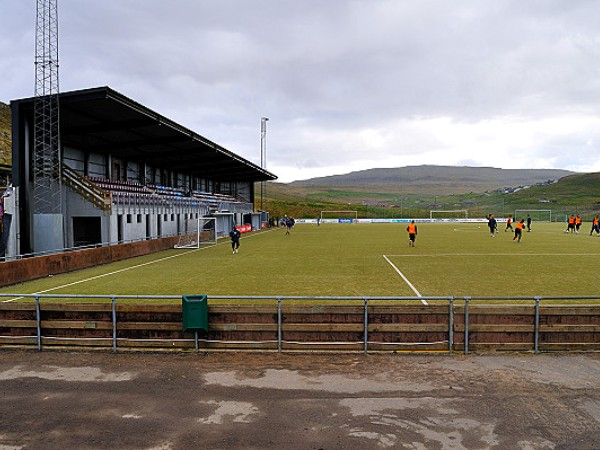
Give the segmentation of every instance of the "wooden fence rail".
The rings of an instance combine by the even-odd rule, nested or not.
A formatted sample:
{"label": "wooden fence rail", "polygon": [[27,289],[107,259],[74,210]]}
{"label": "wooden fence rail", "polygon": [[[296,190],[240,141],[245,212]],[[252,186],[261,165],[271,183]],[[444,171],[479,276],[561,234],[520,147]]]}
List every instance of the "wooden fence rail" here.
{"label": "wooden fence rail", "polygon": [[545,304],[539,299],[530,299],[528,304],[509,302],[501,304],[455,299],[424,305],[413,301],[379,301],[360,299],[351,300],[344,304],[317,304],[313,301],[287,303],[281,299],[262,300],[262,304],[226,303],[222,300],[208,301],[208,331],[182,331],[182,305],[170,298],[171,304],[158,304],[139,301],[135,303],[119,303],[120,299],[87,303],[57,302],[38,297],[33,301],[0,302],[0,344],[3,348],[26,347],[41,349],[78,347],[113,350],[202,350],[327,351],[402,351],[457,352],[522,351],[527,352],[600,350],[600,298],[574,304]]}

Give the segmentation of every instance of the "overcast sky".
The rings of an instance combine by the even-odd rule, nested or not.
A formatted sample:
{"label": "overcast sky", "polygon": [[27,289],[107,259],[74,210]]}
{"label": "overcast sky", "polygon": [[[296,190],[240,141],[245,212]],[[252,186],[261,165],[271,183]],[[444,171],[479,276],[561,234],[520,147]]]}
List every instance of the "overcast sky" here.
{"label": "overcast sky", "polygon": [[[600,0],[101,0],[59,0],[59,51],[61,92],[106,85],[255,163],[260,164],[260,118],[267,117],[267,168],[283,182],[373,168],[428,164],[514,168],[556,168],[587,172],[600,170]],[[34,91],[34,66],[35,0],[2,0],[0,6],[0,102],[32,96]]]}

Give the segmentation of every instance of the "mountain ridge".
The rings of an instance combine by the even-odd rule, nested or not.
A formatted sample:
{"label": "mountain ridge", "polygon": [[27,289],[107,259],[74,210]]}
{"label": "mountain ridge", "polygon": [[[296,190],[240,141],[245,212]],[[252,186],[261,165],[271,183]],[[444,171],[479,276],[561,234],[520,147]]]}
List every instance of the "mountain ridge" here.
{"label": "mountain ridge", "polygon": [[553,182],[566,176],[577,174],[577,172],[560,169],[505,169],[489,167],[420,165],[391,168],[374,168],[351,172],[347,174],[327,176],[285,183],[289,188],[312,189],[326,188],[352,190],[358,189],[365,190],[376,188],[384,192],[405,192],[426,190],[431,193],[437,189],[441,195],[449,193],[460,194],[472,192],[482,192],[509,187],[524,186]]}

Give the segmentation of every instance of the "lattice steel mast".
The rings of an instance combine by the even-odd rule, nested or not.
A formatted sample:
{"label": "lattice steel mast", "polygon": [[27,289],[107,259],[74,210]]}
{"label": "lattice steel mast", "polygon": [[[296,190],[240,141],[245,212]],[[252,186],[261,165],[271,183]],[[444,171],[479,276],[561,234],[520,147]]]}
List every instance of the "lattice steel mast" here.
{"label": "lattice steel mast", "polygon": [[32,168],[33,174],[33,180],[34,214],[62,214],[60,139],[59,126],[59,107],[58,96],[59,92],[58,59],[58,0],[37,0],[36,14],[35,55],[35,86],[34,109],[34,142]]}

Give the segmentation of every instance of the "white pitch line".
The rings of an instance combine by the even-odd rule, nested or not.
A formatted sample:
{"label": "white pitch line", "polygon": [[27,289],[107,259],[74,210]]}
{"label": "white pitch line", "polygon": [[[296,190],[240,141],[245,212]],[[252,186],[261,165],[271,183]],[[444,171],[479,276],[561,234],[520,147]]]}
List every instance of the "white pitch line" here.
{"label": "white pitch line", "polygon": [[[203,247],[184,252],[144,263],[110,272],[85,279],[44,290],[32,293],[35,294],[41,294],[57,290],[90,281],[98,279],[130,270],[160,262],[170,259],[186,255],[190,253],[211,248],[212,246],[207,247]],[[25,297],[17,297],[2,301],[4,303],[12,302],[23,298]],[[222,240],[224,241],[216,244],[216,246],[230,243],[226,240]],[[256,236],[266,232],[262,232],[246,237],[247,238]]]}
{"label": "white pitch line", "polygon": [[407,257],[411,258],[428,257],[483,257],[487,258],[492,257],[502,257],[506,256],[513,257],[534,257],[538,256],[545,257],[558,257],[569,256],[598,257],[597,253],[590,254],[574,253],[570,254],[566,253],[527,253],[523,254],[513,253],[488,253],[484,254],[480,253],[474,254],[476,253],[451,253],[443,254],[404,254],[388,255],[392,257]]}
{"label": "white pitch line", "polygon": [[[128,267],[114,271],[92,277],[52,288],[40,291],[33,293],[34,294],[41,294],[61,289],[67,287],[98,279],[108,276],[124,272],[133,269],[152,264],[173,258],[177,257],[182,256],[195,251],[202,250],[202,248],[196,249],[185,252],[156,260]],[[4,302],[10,302],[24,298],[22,297],[18,297],[3,301]]]}
{"label": "white pitch line", "polygon": [[419,292],[414,286],[405,276],[398,268],[398,267],[393,264],[386,255],[382,255],[384,258],[394,269],[402,278],[418,297],[421,297],[421,301],[424,305],[428,305],[428,304],[423,298],[422,300],[422,296]]}

